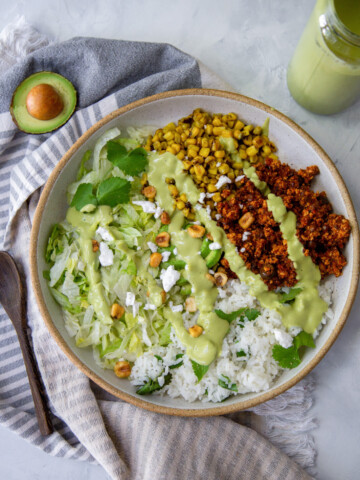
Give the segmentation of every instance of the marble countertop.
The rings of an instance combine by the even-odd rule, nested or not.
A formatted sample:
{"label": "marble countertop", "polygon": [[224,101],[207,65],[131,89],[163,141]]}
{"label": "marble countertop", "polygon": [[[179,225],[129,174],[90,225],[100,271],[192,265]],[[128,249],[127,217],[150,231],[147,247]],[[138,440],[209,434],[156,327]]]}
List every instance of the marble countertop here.
{"label": "marble countertop", "polygon": [[[311,0],[285,2],[281,0],[234,1],[230,0],[198,2],[192,0],[172,1],[157,0],[143,1],[108,0],[104,3],[97,0],[60,0],[53,2],[42,0],[0,0],[0,30],[18,15],[24,15],[27,21],[55,40],[63,40],[76,36],[90,36],[170,43],[199,59],[230,84],[235,91],[262,101],[283,112],[304,128],[325,150],[334,161],[349,188],[356,210],[360,211],[360,138],[359,123],[360,101],[343,113],[327,117],[314,115],[298,106],[288,92],[285,79],[287,65],[315,2]],[[313,431],[318,451],[317,467],[319,480],[352,480],[359,478],[360,460],[358,453],[360,442],[360,328],[358,318],[360,299],[359,294],[347,323],[331,350],[315,369],[317,383],[313,413],[318,420],[319,428]],[[17,480],[21,478],[62,480],[71,479],[102,480],[108,477],[101,468],[79,462],[51,457],[1,427],[0,432],[0,477],[9,480]]]}

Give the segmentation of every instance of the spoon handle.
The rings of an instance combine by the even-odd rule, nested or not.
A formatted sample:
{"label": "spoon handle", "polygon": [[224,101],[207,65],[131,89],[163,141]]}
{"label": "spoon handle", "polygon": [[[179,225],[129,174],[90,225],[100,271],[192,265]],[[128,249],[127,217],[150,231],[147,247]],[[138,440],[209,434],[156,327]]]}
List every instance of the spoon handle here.
{"label": "spoon handle", "polygon": [[44,389],[41,382],[41,378],[36,361],[34,357],[27,332],[24,328],[18,328],[17,333],[28,377],[32,395],[34,402],[35,410],[41,434],[44,435],[48,435],[53,432],[53,428],[50,417],[50,411],[47,405]]}

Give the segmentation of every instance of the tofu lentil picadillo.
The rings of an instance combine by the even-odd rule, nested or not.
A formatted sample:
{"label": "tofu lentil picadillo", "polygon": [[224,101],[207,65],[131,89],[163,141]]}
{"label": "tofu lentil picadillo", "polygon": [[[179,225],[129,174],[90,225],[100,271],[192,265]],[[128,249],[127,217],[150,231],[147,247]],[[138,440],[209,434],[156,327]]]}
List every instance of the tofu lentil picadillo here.
{"label": "tofu lentil picadillo", "polygon": [[[296,171],[278,161],[275,145],[268,138],[268,121],[261,127],[246,125],[235,114],[213,115],[198,109],[187,117],[160,129],[146,127],[138,129],[129,128],[124,137],[118,128],[110,129],[98,139],[93,151],[85,152],[76,181],[68,187],[69,208],[65,220],[54,226],[49,238],[46,253],[49,270],[44,273],[53,296],[63,309],[66,328],[78,347],[92,347],[96,362],[104,368],[111,368],[119,378],[128,378],[139,396],[153,393],[184,397],[188,402],[197,400],[219,402],[233,395],[267,390],[283,369],[294,368],[300,364],[302,347],[313,347],[318,331],[331,315],[331,286],[324,276],[334,273],[340,275],[346,261],[341,251],[350,235],[349,222],[342,216],[334,214],[324,192],[314,193],[308,185],[317,171]],[[274,168],[288,168],[288,190],[275,182]],[[314,202],[324,207],[320,218],[312,209]]]}

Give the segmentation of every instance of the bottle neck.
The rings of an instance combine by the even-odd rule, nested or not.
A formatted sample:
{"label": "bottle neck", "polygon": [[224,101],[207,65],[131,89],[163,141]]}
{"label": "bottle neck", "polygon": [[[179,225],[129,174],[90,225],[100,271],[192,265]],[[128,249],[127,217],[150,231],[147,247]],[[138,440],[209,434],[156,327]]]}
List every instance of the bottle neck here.
{"label": "bottle neck", "polygon": [[360,36],[350,30],[339,17],[336,8],[336,0],[328,0],[326,9],[324,11],[319,17],[318,21],[323,38],[327,46],[336,56],[345,61],[356,65],[360,64]]}

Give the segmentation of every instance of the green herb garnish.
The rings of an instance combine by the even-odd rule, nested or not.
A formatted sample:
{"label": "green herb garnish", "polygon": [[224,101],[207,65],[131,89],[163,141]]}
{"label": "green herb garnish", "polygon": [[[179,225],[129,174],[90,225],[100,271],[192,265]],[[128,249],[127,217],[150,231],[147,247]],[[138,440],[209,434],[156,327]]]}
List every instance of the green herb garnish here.
{"label": "green herb garnish", "polygon": [[279,302],[282,303],[291,303],[295,298],[302,290],[301,288],[291,288],[289,292],[287,293],[283,293],[280,295]]}
{"label": "green herb garnish", "polygon": [[[183,361],[181,361],[177,363],[169,366],[169,369],[174,369],[178,368],[183,365]],[[183,354],[177,354],[175,358],[177,361],[178,359],[183,357]]]}
{"label": "green herb garnish", "polygon": [[170,383],[172,375],[169,372],[165,377],[165,381],[163,386],[159,385],[158,379],[153,380],[151,379],[137,390],[136,393],[140,395],[143,395],[150,394],[155,391],[159,390]]}
{"label": "green herb garnish", "polygon": [[238,310],[228,314],[219,309],[215,309],[215,311],[216,315],[230,323],[240,316],[242,314],[243,314],[246,309],[244,308],[242,308]]}
{"label": "green herb garnish", "polygon": [[93,185],[89,183],[84,183],[79,185],[70,205],[80,211],[87,205],[106,205],[113,207],[121,203],[128,203],[130,198],[129,196],[131,184],[127,180],[117,177],[112,177],[105,180],[100,183],[97,190],[96,195],[93,192]]}
{"label": "green herb garnish", "polygon": [[[222,374],[221,376],[223,379],[219,378],[218,381],[218,385],[225,389],[230,390],[234,392],[238,392],[238,389],[236,384],[231,382],[230,378]],[[224,378],[226,380],[223,380]]]}
{"label": "green herb garnish", "polygon": [[198,380],[199,383],[203,377],[206,373],[208,371],[209,367],[208,365],[201,365],[196,362],[192,360],[191,359],[192,366],[194,373]]}
{"label": "green herb garnish", "polygon": [[163,362],[163,360],[161,356],[155,354],[154,357],[158,359],[159,361]]}
{"label": "green herb garnish", "polygon": [[144,170],[148,163],[146,150],[140,147],[133,150],[129,151],[122,145],[118,143],[110,140],[107,144],[107,157],[109,161],[122,170],[125,174],[132,175],[137,175]]}
{"label": "green herb garnish", "polygon": [[242,350],[241,350],[237,352],[236,351],[236,356],[239,357],[246,357],[246,353]]}
{"label": "green herb garnish", "polygon": [[280,345],[274,345],[272,352],[272,356],[278,363],[282,368],[287,368],[291,369],[297,367],[301,362],[301,355],[300,349],[305,346],[315,348],[315,344],[312,335],[302,331],[293,339],[293,344],[290,348],[285,348]]}

